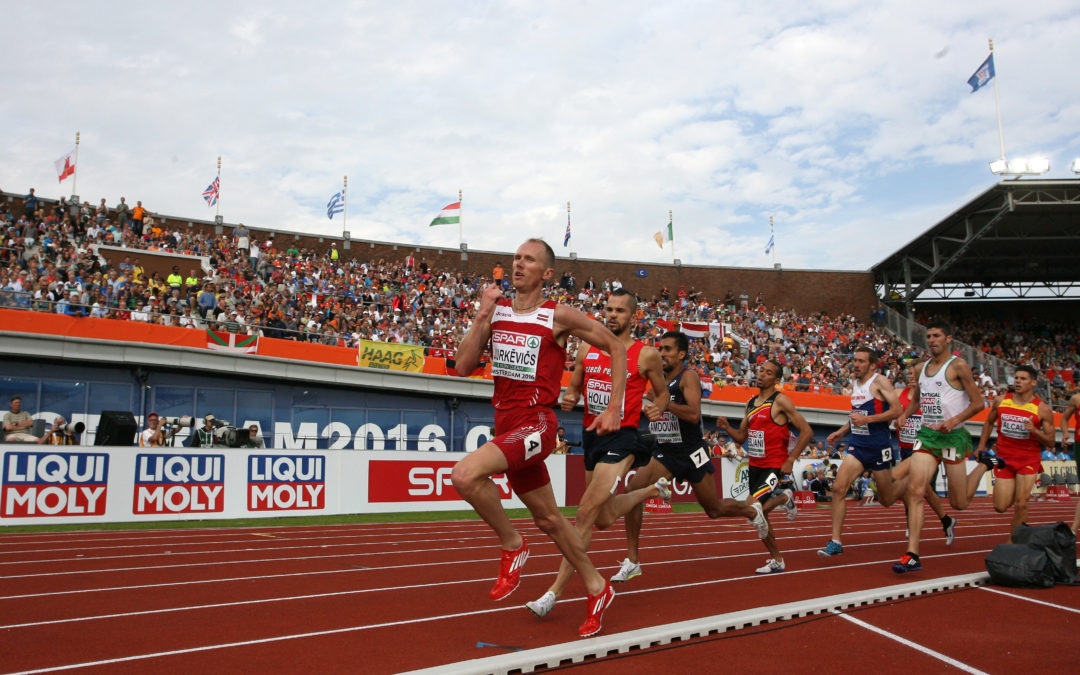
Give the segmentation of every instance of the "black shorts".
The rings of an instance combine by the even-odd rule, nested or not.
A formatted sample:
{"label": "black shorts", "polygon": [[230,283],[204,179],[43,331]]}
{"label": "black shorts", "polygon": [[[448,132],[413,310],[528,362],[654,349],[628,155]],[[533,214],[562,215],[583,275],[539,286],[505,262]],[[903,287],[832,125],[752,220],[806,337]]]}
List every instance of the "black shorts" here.
{"label": "black shorts", "polygon": [[753,499],[762,503],[768,500],[773,494],[782,479],[782,475],[779,468],[769,468],[749,466],[747,475],[750,494],[751,494]]}
{"label": "black shorts", "polygon": [[[593,471],[597,463],[617,464],[629,455],[635,455],[635,460],[631,466],[640,466],[639,457],[639,434],[636,428],[624,427],[610,434],[600,435],[593,431],[583,431],[582,439],[585,467],[586,471]],[[643,459],[647,462],[647,454]]]}
{"label": "black shorts", "polygon": [[703,445],[695,449],[676,448],[678,449],[665,448],[663,444],[657,444],[652,456],[671,472],[675,479],[695,484],[701,481],[706,475],[714,473],[715,469],[710,458],[708,449]]}

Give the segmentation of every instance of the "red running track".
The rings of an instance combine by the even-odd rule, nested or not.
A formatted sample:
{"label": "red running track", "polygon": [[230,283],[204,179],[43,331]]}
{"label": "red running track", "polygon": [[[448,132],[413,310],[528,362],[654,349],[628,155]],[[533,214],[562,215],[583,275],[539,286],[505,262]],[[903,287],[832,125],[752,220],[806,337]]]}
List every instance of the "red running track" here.
{"label": "red running track", "polygon": [[[556,548],[528,522],[519,523],[533,550],[519,589],[504,603],[492,603],[486,596],[497,568],[495,539],[481,522],[442,522],[347,526],[20,534],[0,535],[0,672],[80,668],[85,671],[147,672],[237,669],[279,672],[399,672],[573,641],[584,614],[583,587],[575,579],[552,614],[540,621],[521,606],[545,591],[560,561]],[[815,554],[829,536],[829,510],[805,510],[794,524],[775,513],[774,526],[789,569],[780,575],[757,576],[766,552],[747,524],[734,520],[709,520],[699,513],[647,517],[642,538],[643,575],[621,586],[603,629],[608,634],[689,619],[925,579],[982,571],[985,552],[1006,538],[1009,515],[995,514],[984,498],[960,515],[956,542],[948,549],[931,513],[925,535],[922,572],[898,576],[889,569],[905,548],[903,508],[849,507],[843,556],[824,561]],[[1080,652],[1075,639],[1080,622],[1080,586],[1044,590],[969,589],[755,628],[595,661],[583,666],[591,671],[654,667],[679,671],[722,662],[731,668],[803,672],[860,664],[882,672],[960,668],[975,672],[1011,672],[1032,662],[1031,649],[1038,649],[1038,665],[1074,671]],[[625,554],[622,527],[594,536],[592,559],[610,575]],[[1031,522],[1070,521],[1073,503],[1033,503]]]}

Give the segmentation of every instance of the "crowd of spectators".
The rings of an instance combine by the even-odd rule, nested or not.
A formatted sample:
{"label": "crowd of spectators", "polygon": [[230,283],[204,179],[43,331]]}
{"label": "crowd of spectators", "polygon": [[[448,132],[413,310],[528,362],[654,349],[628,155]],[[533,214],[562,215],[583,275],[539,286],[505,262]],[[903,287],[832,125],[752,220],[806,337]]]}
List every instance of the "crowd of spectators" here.
{"label": "crowd of spectators", "polygon": [[[110,209],[105,198],[94,208],[90,203],[45,206],[31,193],[20,203],[0,205],[0,306],[241,333],[345,346],[368,340],[423,345],[435,356],[451,356],[479,304],[479,291],[494,278],[510,287],[501,264],[482,278],[457,269],[437,269],[422,258],[406,255],[401,260],[345,258],[334,244],[325,254],[276,243],[269,234],[260,240],[242,226],[219,236],[168,229],[139,202],[131,208],[124,197]],[[639,337],[655,340],[675,321],[718,322],[728,328],[724,340],[692,339],[688,364],[704,376],[705,388],[729,385],[753,386],[756,366],[770,357],[782,363],[785,389],[848,395],[852,373],[849,359],[856,345],[868,345],[882,354],[878,369],[896,383],[903,383],[903,364],[925,354],[887,333],[876,321],[864,322],[853,316],[801,315],[789,309],[768,306],[762,294],[730,289],[723,298],[710,299],[691,285],[662,289],[651,298],[642,298],[635,319]],[[1076,329],[1059,332],[1053,326],[971,322],[961,325],[960,339],[1005,359],[1076,368]],[[549,290],[550,297],[599,316],[607,292],[623,285],[619,278],[577,280],[567,271]],[[147,274],[139,258],[140,249],[206,257],[207,267],[174,268],[169,275]],[[110,267],[94,248],[101,245],[126,247],[132,254]],[[997,385],[984,377],[981,382],[992,397]],[[567,349],[570,365],[576,344]]]}

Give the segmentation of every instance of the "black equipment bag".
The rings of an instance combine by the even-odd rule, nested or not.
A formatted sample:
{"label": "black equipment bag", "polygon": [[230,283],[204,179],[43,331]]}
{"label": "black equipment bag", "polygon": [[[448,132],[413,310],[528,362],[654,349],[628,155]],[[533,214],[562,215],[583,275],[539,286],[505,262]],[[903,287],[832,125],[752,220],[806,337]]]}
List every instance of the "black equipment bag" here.
{"label": "black equipment bag", "polygon": [[993,583],[998,585],[1028,587],[1050,587],[1056,583],[1075,584],[1080,583],[1077,573],[1076,560],[1076,539],[1070,528],[1062,522],[1052,524],[1036,526],[1021,525],[1013,534],[1013,544],[998,544],[985,559],[985,565]]}

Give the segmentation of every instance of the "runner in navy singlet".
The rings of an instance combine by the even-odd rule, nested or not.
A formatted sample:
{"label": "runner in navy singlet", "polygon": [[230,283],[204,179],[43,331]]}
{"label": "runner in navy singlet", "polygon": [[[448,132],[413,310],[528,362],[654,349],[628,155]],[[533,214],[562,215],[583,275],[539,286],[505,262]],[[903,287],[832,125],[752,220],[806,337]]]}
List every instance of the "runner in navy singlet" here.
{"label": "runner in navy singlet", "polygon": [[[688,338],[682,332],[670,331],[663,335],[659,348],[666,379],[666,392],[651,392],[652,397],[668,395],[667,410],[659,414],[663,404],[651,403],[644,408],[650,419],[649,429],[656,442],[649,464],[637,471],[628,488],[634,490],[651,485],[660,478],[685,480],[690,483],[696,498],[710,518],[742,516],[752,522],[761,538],[768,534],[768,526],[758,504],[748,505],[733,499],[719,497],[708,449],[704,443],[701,424],[701,382],[696,372],[685,368],[685,361],[689,347]],[[611,581],[624,582],[641,574],[638,547],[643,508],[638,504],[624,516],[629,554]]]}

